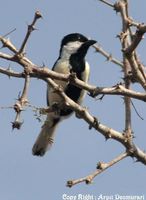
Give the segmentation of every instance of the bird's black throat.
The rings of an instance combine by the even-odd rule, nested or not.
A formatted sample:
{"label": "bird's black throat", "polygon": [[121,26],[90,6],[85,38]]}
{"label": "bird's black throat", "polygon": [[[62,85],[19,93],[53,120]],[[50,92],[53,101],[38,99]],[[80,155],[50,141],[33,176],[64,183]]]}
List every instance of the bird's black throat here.
{"label": "bird's black throat", "polygon": [[[85,80],[82,79],[82,75],[85,70],[85,59],[83,58],[79,58],[81,57],[77,54],[72,54],[74,55],[71,55],[69,62],[70,62],[70,66],[72,66],[71,71],[72,72],[76,73],[77,78],[83,81]],[[74,85],[70,84],[69,83],[65,91],[65,94],[71,99],[75,102],[77,103],[80,97],[82,89]],[[61,110],[60,114],[63,116],[66,116],[72,113],[74,111],[70,109],[64,109],[66,110]]]}

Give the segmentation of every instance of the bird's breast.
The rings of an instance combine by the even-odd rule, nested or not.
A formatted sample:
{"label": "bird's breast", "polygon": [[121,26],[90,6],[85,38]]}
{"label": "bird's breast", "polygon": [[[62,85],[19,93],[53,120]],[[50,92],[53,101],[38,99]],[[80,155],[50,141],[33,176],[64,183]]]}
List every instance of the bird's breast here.
{"label": "bird's breast", "polygon": [[[69,74],[70,72],[70,68],[69,61],[67,60],[58,60],[53,68],[53,71],[64,74]],[[59,103],[63,100],[62,99],[57,93],[55,93],[53,88],[49,88],[48,92],[48,96],[49,104],[51,105],[55,102]],[[54,80],[57,85],[61,86],[64,91],[65,91],[68,84],[68,82],[60,80]]]}

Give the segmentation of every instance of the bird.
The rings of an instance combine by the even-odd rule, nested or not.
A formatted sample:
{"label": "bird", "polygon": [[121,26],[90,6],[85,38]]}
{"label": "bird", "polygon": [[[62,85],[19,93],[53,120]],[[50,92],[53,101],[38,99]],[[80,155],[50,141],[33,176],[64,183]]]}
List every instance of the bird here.
{"label": "bird", "polygon": [[[90,71],[90,67],[88,63],[85,59],[85,57],[90,46],[94,45],[96,42],[95,40],[89,39],[85,36],[79,33],[71,33],[67,35],[62,39],[59,54],[59,56],[52,69],[53,71],[64,74],[75,73],[77,78],[87,83],[89,78]],[[57,112],[53,111],[48,113],[46,119],[36,140],[33,146],[32,150],[32,154],[36,156],[43,156],[51,147],[54,141],[55,133],[59,123],[64,119],[65,119],[72,115],[73,111],[69,108],[64,109],[66,108],[61,109]],[[81,105],[86,93],[86,91],[68,82],[60,80],[55,80],[54,78],[55,83],[62,87],[63,90],[66,95],[75,102]],[[61,103],[62,99],[59,94],[55,93],[53,88],[48,86],[47,87],[47,102],[48,106],[52,106],[56,103]]]}

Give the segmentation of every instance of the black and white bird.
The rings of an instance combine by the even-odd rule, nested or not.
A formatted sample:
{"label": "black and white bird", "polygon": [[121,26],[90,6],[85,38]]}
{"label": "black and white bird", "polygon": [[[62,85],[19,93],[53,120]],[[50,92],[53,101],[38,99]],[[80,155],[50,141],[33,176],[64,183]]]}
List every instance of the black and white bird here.
{"label": "black and white bird", "polygon": [[[60,50],[59,57],[55,63],[52,70],[59,73],[69,74],[70,72],[74,72],[79,79],[87,83],[89,76],[90,69],[89,65],[85,59],[86,54],[90,46],[91,46],[97,42],[94,40],[87,39],[86,37],[81,34],[77,33],[73,33],[68,35],[67,35],[62,39]],[[73,112],[71,109],[61,109],[60,112],[51,112],[47,114],[47,116],[46,120],[43,125],[40,133],[33,147],[32,151],[33,155],[42,156],[46,153],[47,150],[51,147],[54,140],[55,133],[55,129],[56,129],[60,121],[70,116]],[[67,82],[59,80],[54,80],[56,83],[62,87],[66,95],[74,101],[79,104],[81,104],[84,98],[86,92],[78,87]],[[54,88],[48,87],[47,92],[47,98],[48,106],[52,106],[55,103],[61,103],[62,99],[59,95],[60,94],[55,93],[53,89]]]}

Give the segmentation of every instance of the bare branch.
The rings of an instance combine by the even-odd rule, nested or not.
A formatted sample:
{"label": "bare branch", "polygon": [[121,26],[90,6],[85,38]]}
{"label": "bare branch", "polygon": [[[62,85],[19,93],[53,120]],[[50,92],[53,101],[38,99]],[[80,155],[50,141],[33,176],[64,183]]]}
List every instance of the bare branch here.
{"label": "bare branch", "polygon": [[68,107],[77,113],[77,116],[81,116],[79,117],[83,119],[89,124],[90,130],[92,127],[94,128],[102,134],[107,139],[113,139],[119,142],[124,145],[127,151],[128,152],[129,152],[131,156],[137,158],[137,160],[142,162],[142,163],[146,165],[146,154],[137,147],[135,145],[132,140],[132,138],[126,137],[128,136],[123,133],[121,133],[100,123],[97,118],[92,116],[87,110],[76,103],[67,96],[64,92],[61,87],[56,84],[52,79],[48,78],[46,80],[50,86],[54,88],[55,92],[57,92],[64,100],[64,106]]}
{"label": "bare branch", "polygon": [[25,79],[23,91],[21,96],[15,104],[14,107],[15,112],[16,110],[16,115],[15,120],[16,121],[12,122],[12,126],[13,130],[15,128],[20,129],[20,128],[22,124],[21,120],[20,119],[20,115],[26,105],[28,105],[27,93],[28,93],[30,78],[30,76],[26,74]]}
{"label": "bare branch", "polygon": [[4,48],[5,47],[6,47],[12,51],[12,52],[17,53],[18,53],[18,51],[15,46],[11,43],[10,39],[5,39],[5,38],[0,36],[0,40],[2,43]]}
{"label": "bare branch", "polygon": [[[125,107],[125,129],[124,131],[127,137],[130,141],[132,138],[132,127],[131,120],[132,122],[131,115],[131,99],[127,96],[124,97]],[[125,57],[123,58],[124,62],[124,66],[125,66],[124,70],[124,74],[125,88],[129,90],[130,90],[131,83],[131,79],[128,78],[130,66],[128,61]]]}
{"label": "bare branch", "polygon": [[104,56],[107,60],[112,62],[117,65],[119,65],[122,69],[123,67],[123,63],[119,61],[119,60],[115,58],[110,54],[106,52],[106,51],[102,49],[100,45],[96,45],[96,44],[92,46],[95,48],[96,52],[97,52]]}
{"label": "bare branch", "polygon": [[135,34],[134,36],[133,34],[133,40],[131,44],[127,48],[123,50],[125,54],[131,54],[137,47],[143,38],[143,36],[146,31],[146,25],[144,24],[139,24],[138,28]]}
{"label": "bare branch", "polygon": [[20,98],[20,99],[22,106],[28,103],[27,96],[30,82],[30,76],[27,74],[26,74],[24,86],[23,90],[22,95]]}
{"label": "bare branch", "polygon": [[4,39],[6,37],[15,31],[16,31],[16,28],[13,29],[7,33],[2,36]]}
{"label": "bare branch", "polygon": [[2,68],[4,67],[0,67],[0,73],[4,74],[10,77],[23,78],[24,78],[24,73],[20,73],[16,72],[9,68],[7,69]]}
{"label": "bare branch", "polygon": [[38,11],[36,11],[35,14],[33,21],[30,26],[29,24],[28,27],[28,28],[25,38],[19,51],[19,54],[23,53],[27,42],[33,30],[34,32],[35,28],[34,26],[37,20],[42,17],[41,13]]}
{"label": "bare branch", "polygon": [[131,99],[131,103],[138,117],[142,120],[144,120],[140,115],[137,110],[132,100]]}
{"label": "bare branch", "polygon": [[[121,95],[126,96],[140,100],[144,101],[145,103],[146,99],[146,94],[144,93],[137,92],[130,89],[126,89],[122,84],[118,84],[112,87],[99,87],[92,85],[91,85],[80,80],[73,74],[69,74],[67,75],[55,72],[51,70],[50,70],[46,67],[43,68],[33,67],[31,77],[36,77],[40,78],[44,80],[48,77],[55,79],[60,80],[66,81],[72,83],[72,84],[77,86],[80,88],[87,90],[90,94],[90,96],[95,97],[98,95],[102,94],[115,95]],[[34,71],[34,75],[33,73]]]}
{"label": "bare branch", "polygon": [[127,152],[125,152],[123,153],[117,157],[115,158],[111,161],[107,163],[101,162],[100,161],[97,165],[97,170],[91,174],[85,177],[74,180],[71,180],[67,181],[67,187],[71,187],[77,184],[84,182],[87,184],[88,184],[92,183],[94,178],[98,175],[100,174],[110,167],[122,160],[129,156],[129,153]]}
{"label": "bare branch", "polygon": [[[135,48],[138,44],[137,41],[139,41],[139,39],[136,39],[136,42],[133,42],[131,34],[129,20],[129,16],[126,15],[128,14],[127,7],[127,1],[124,1],[122,0],[115,3],[115,8],[120,12],[122,20],[122,30],[125,36],[121,41],[123,50],[123,55],[124,59],[125,59],[129,60],[124,62],[127,63],[129,62],[131,70],[129,69],[127,69],[127,71],[131,71],[136,80],[140,83],[145,90],[146,90],[146,83],[145,79],[141,73],[141,71],[140,71],[137,63],[135,59],[134,52],[133,52]],[[142,26],[142,29],[139,34],[141,34],[143,35],[145,31],[145,26]],[[130,54],[125,53],[125,49],[128,49],[129,47],[131,52]],[[138,38],[137,36],[136,38]],[[131,46],[132,44],[132,48]]]}
{"label": "bare branch", "polygon": [[7,60],[13,61],[11,60],[13,60],[13,56],[0,52],[0,58]]}
{"label": "bare branch", "polygon": [[[99,87],[92,85],[91,85],[80,80],[75,76],[73,74],[69,74],[67,75],[55,72],[46,67],[42,67],[32,66],[31,67],[30,77],[37,78],[44,80],[49,77],[54,79],[66,81],[72,83],[72,84],[77,86],[80,88],[87,90],[90,94],[90,96],[95,97],[101,94],[112,95],[119,95],[126,96],[139,100],[146,101],[146,94],[144,93],[137,92],[130,89],[126,89],[123,84],[118,84],[114,86],[110,87]],[[20,78],[25,78],[25,73],[23,72],[20,73],[16,72],[11,69],[5,69],[1,67],[0,68],[0,73],[2,73],[9,76]]]}
{"label": "bare branch", "polygon": [[139,68],[139,66],[137,62],[136,61],[135,57],[134,56],[134,52],[133,54],[129,56],[130,55],[126,55],[129,62],[132,68],[133,75],[135,78],[135,80],[139,82],[145,91],[146,91],[146,82],[145,78],[141,72]]}
{"label": "bare branch", "polygon": [[135,59],[138,65],[140,71],[142,75],[146,82],[146,78],[145,67],[140,60],[135,50],[135,56],[134,54],[135,58]]}
{"label": "bare branch", "polygon": [[116,95],[120,95],[129,97],[141,100],[145,102],[146,100],[146,94],[144,93],[136,92],[130,89],[125,88],[122,84],[117,84],[117,85],[110,88],[98,87],[96,89],[90,90],[91,92],[91,96],[94,95],[92,96],[96,96],[100,94],[105,94]]}

